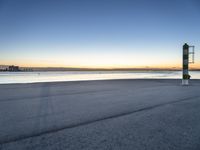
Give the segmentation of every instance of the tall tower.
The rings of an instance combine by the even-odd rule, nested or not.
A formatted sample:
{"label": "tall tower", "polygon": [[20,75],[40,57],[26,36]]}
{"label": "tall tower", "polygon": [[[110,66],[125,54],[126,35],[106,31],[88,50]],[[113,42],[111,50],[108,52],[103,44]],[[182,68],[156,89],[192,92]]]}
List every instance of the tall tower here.
{"label": "tall tower", "polygon": [[182,65],[183,69],[182,84],[183,85],[188,85],[189,83],[188,79],[189,80],[190,79],[189,70],[188,72],[189,62],[189,46],[186,42],[183,46],[183,67]]}
{"label": "tall tower", "polygon": [[[182,65],[183,69],[182,81],[182,85],[188,85],[189,83],[190,76],[189,73],[189,63],[193,63],[194,63],[194,46],[189,46],[186,42],[183,46],[183,67]],[[190,62],[189,59],[189,54],[192,54],[192,61]],[[191,47],[193,48],[191,53],[190,51],[189,53],[189,48]]]}

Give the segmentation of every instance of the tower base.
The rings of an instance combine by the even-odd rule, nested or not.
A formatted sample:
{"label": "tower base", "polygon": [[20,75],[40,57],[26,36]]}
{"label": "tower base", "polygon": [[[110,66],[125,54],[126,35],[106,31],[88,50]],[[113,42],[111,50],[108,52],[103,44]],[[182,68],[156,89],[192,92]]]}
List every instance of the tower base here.
{"label": "tower base", "polygon": [[189,80],[187,79],[182,79],[182,85],[189,85]]}

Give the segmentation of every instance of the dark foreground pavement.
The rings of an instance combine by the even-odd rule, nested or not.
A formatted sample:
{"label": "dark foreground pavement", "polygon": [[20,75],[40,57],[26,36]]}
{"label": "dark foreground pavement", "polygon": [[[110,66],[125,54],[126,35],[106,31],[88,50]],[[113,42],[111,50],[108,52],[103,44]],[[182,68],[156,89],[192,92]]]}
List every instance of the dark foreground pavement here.
{"label": "dark foreground pavement", "polygon": [[200,150],[200,80],[192,80],[191,86],[180,86],[180,80],[105,80],[103,81],[60,82],[54,83],[16,84],[4,85],[0,85],[0,150],[81,150],[85,149],[90,150],[102,149],[125,150],[158,150]]}

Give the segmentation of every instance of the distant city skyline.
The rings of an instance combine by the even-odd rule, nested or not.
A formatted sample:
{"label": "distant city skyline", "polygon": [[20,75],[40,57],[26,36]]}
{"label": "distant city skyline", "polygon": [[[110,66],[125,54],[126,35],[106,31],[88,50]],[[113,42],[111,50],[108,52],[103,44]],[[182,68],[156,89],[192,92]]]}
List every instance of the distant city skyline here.
{"label": "distant city skyline", "polygon": [[0,0],[0,65],[15,65],[23,67],[62,67],[85,68],[177,68],[181,68],[182,64],[182,45],[186,42],[190,45],[196,45],[195,58],[195,64],[191,64],[191,68],[200,68],[200,4],[199,0],[113,0],[43,0],[36,0],[32,1],[22,0]]}

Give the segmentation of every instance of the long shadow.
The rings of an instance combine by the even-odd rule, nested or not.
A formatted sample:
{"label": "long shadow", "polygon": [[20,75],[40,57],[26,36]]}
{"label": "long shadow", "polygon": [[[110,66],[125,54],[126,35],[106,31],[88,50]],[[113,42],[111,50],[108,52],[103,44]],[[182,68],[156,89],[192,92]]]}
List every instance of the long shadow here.
{"label": "long shadow", "polygon": [[[106,116],[101,118],[93,119],[82,122],[77,123],[73,123],[70,125],[64,126],[59,128],[55,128],[47,131],[43,131],[36,133],[31,134],[33,135],[22,135],[16,138],[13,138],[2,141],[1,142],[0,144],[4,144],[12,142],[14,142],[28,138],[30,138],[40,136],[42,135],[57,132],[66,129],[74,128],[90,124],[98,122],[115,118],[117,118],[129,115],[140,112],[147,111],[158,108],[158,107],[162,107],[166,105],[174,104],[186,101],[192,100],[196,100],[196,98],[200,98],[200,96],[198,95],[194,96],[185,98],[170,102],[163,103],[147,107],[144,107],[136,110],[132,110],[122,113],[115,114],[110,116]],[[40,114],[45,106],[46,106],[48,102],[42,103],[41,101],[41,106],[38,111],[38,114]],[[36,128],[40,128],[41,126],[41,121],[38,117],[38,121],[36,123]],[[46,122],[45,118],[42,123],[44,123]],[[47,92],[48,90],[49,89],[44,90]]]}

